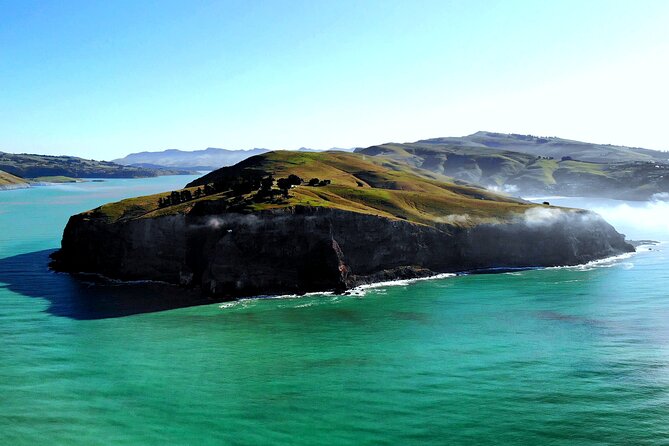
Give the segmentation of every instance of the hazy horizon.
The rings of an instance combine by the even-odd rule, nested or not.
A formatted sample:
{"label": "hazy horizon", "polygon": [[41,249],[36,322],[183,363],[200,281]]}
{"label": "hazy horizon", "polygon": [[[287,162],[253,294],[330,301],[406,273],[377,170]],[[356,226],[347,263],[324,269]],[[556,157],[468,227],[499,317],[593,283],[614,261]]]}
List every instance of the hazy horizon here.
{"label": "hazy horizon", "polygon": [[114,159],[136,152],[172,149],[199,150],[209,147],[248,149],[345,148],[470,134],[480,130],[559,137],[588,142],[668,150],[663,121],[665,104],[669,102],[669,64],[660,56],[669,50],[669,2],[650,0],[641,2],[569,1],[552,4],[519,1],[459,2],[425,1],[419,7],[407,2],[269,2],[261,4],[227,1],[138,3],[127,1],[109,3],[80,1],[58,2],[7,1],[0,4],[0,44],[3,56],[0,60],[0,150],[15,153],[65,154],[96,159]]}
{"label": "hazy horizon", "polygon": [[[96,158],[100,161],[112,161],[116,159],[124,158],[129,155],[140,153],[155,153],[169,151],[191,152],[204,151],[210,149],[236,151],[271,150],[284,150],[295,151],[304,149],[321,151],[342,149],[343,150],[350,150],[358,148],[362,148],[389,143],[412,143],[417,141],[384,141],[368,146],[334,147],[322,148],[315,148],[302,146],[293,148],[284,148],[268,149],[264,147],[248,147],[244,148],[222,147],[209,146],[200,148],[173,148],[161,149],[161,148],[132,151],[122,154],[113,158]],[[45,154],[57,156],[76,156],[84,158],[91,158],[87,156],[73,155],[69,152],[57,153],[45,153],[5,150],[0,147],[0,152],[20,154]],[[596,141],[578,141],[580,142],[605,145],[620,146],[624,145],[615,143]],[[424,140],[443,137],[462,137],[470,135],[441,135],[439,136],[432,136],[419,139]],[[572,138],[565,138],[559,135],[531,135],[538,137],[557,137],[566,140],[575,140]],[[633,148],[647,149],[647,147],[635,146],[627,146]],[[509,133],[524,135],[530,135],[526,133],[511,132]],[[655,149],[664,152],[669,150]],[[489,131],[492,133],[503,133],[501,132]]]}

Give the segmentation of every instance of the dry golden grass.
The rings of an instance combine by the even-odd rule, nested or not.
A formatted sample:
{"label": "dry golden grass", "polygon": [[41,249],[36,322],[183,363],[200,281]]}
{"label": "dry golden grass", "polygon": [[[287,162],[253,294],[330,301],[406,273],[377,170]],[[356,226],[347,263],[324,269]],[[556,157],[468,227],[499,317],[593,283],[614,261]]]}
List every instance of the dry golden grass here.
{"label": "dry golden grass", "polygon": [[323,207],[410,221],[430,225],[441,223],[465,226],[484,221],[496,221],[508,219],[526,210],[529,204],[476,187],[455,184],[449,178],[380,157],[373,157],[341,152],[314,153],[279,151],[257,156],[231,167],[220,169],[192,183],[189,189],[192,193],[201,184],[260,173],[280,178],[294,173],[306,181],[312,178],[327,179],[331,181],[331,185],[316,187],[302,185],[290,189],[290,198],[278,198],[271,200],[257,201],[253,199],[254,193],[248,194],[233,202],[230,193],[215,194],[172,206],[158,208],[158,198],[169,193],[134,198],[108,204],[89,212],[90,217],[102,218],[108,222],[189,212],[197,202],[207,200],[221,200],[232,206],[236,211],[245,212],[300,206]]}

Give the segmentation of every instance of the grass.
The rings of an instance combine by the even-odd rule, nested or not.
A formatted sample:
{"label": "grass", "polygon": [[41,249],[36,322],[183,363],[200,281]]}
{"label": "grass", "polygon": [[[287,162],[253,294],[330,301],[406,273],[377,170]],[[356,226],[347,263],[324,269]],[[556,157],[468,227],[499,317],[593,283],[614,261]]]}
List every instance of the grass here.
{"label": "grass", "polygon": [[540,184],[546,186],[555,184],[556,181],[553,175],[558,168],[558,164],[557,161],[548,159],[538,159],[526,167],[526,169],[519,174],[512,178],[512,182],[521,184],[534,183]]}
{"label": "grass", "polygon": [[[372,158],[379,158],[401,162],[454,178],[487,186],[514,186],[524,191],[566,191],[572,194],[580,188],[607,196],[619,191],[631,193],[637,188],[640,192],[636,195],[643,196],[644,184],[653,184],[648,190],[662,191],[666,189],[664,181],[660,176],[664,173],[652,169],[654,163],[638,162],[629,162],[627,154],[639,155],[637,150],[612,146],[587,144],[551,138],[540,144],[538,138],[515,135],[489,135],[484,132],[467,138],[442,138],[414,143],[399,144],[391,143],[362,149],[357,152]],[[527,145],[533,150],[525,153],[509,142]],[[573,160],[560,161],[563,154],[574,156]],[[582,154],[587,159],[601,160],[592,162],[579,159]],[[485,140],[486,145],[477,142],[481,137]],[[642,154],[643,159],[649,158],[649,154]]]}
{"label": "grass", "polygon": [[449,178],[382,157],[373,157],[347,153],[330,152],[322,153],[278,151],[253,157],[233,166],[217,170],[188,185],[192,193],[201,185],[223,180],[261,174],[279,178],[294,174],[306,181],[312,178],[327,179],[332,183],[326,186],[312,187],[304,184],[291,189],[288,198],[277,197],[260,201],[254,199],[255,192],[235,198],[230,191],[200,198],[176,205],[158,208],[158,199],[170,193],[133,198],[105,205],[87,213],[91,218],[100,218],[109,223],[124,220],[188,213],[200,201],[215,201],[240,212],[255,212],[272,209],[302,206],[330,208],[429,225],[446,222],[451,215],[467,216],[452,224],[469,225],[479,222],[505,220],[527,210],[528,204],[516,199],[498,195],[483,189],[455,183]]}
{"label": "grass", "polygon": [[560,169],[565,169],[569,172],[575,174],[593,175],[608,176],[606,169],[607,165],[598,163],[594,163],[584,162],[570,160],[568,161],[562,161],[558,164]]}
{"label": "grass", "polygon": [[76,178],[64,176],[43,176],[41,177],[33,178],[30,180],[36,182],[53,183],[71,183],[78,182],[82,181]]}
{"label": "grass", "polygon": [[8,186],[28,184],[28,181],[24,179],[0,170],[0,187],[4,186]]}

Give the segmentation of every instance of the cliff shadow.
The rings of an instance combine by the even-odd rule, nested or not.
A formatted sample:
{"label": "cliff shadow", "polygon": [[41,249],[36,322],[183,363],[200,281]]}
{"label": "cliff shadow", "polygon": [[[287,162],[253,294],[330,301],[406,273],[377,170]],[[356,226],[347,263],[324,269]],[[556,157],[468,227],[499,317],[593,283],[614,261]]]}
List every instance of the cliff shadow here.
{"label": "cliff shadow", "polygon": [[189,290],[166,284],[156,283],[124,283],[106,280],[94,276],[82,275],[73,275],[55,272],[49,269],[48,265],[50,261],[49,255],[57,250],[43,250],[0,259],[0,286],[18,294],[47,300],[50,304],[45,311],[53,315],[79,320],[88,320],[120,317],[214,303],[194,290]]}

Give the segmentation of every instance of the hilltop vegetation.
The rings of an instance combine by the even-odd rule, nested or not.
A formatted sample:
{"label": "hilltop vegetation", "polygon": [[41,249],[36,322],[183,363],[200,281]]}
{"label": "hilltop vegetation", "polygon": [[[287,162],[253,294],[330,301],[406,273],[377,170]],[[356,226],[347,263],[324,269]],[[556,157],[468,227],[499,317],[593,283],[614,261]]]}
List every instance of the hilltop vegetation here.
{"label": "hilltop vegetation", "polygon": [[56,156],[29,154],[15,154],[0,152],[0,169],[10,174],[25,180],[41,177],[97,178],[132,178],[151,177],[165,175],[189,174],[193,172],[179,170],[155,169],[120,165],[111,162],[91,160],[68,156]]}
{"label": "hilltop vegetation", "polygon": [[[278,151],[252,157],[234,166],[219,169],[188,184],[184,190],[130,199],[105,205],[92,211],[89,216],[102,218],[109,222],[180,213],[194,213],[231,211],[245,213],[279,208],[316,207],[336,209],[429,225],[448,223],[464,226],[478,222],[506,219],[526,210],[528,204],[519,200],[499,195],[483,189],[455,182],[445,176],[414,168],[404,163],[347,153],[335,152],[319,153]],[[300,185],[288,180],[292,177],[301,179]],[[460,216],[457,221],[450,218],[454,215]]]}

